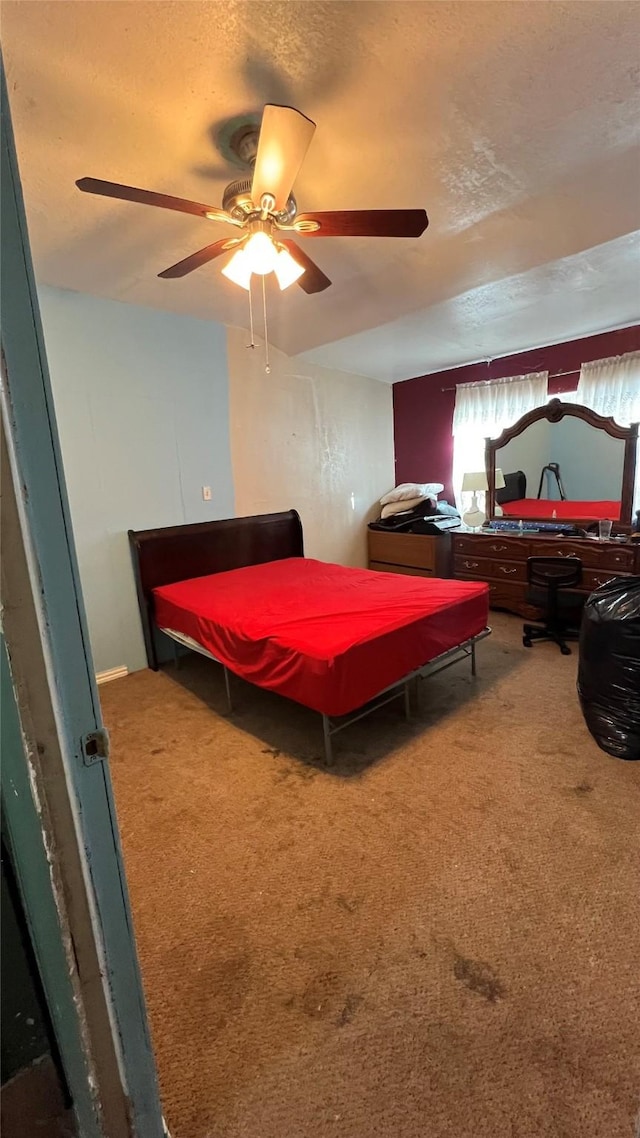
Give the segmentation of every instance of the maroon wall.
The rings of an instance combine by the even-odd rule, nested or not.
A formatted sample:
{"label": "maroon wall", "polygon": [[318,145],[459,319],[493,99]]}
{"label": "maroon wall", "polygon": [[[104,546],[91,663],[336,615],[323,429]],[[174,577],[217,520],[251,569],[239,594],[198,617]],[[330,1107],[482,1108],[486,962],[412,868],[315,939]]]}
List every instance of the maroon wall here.
{"label": "maroon wall", "polygon": [[453,501],[451,485],[453,450],[452,427],[456,384],[493,379],[539,371],[574,373],[549,380],[549,394],[555,394],[576,389],[581,363],[640,350],[640,325],[507,356],[492,361],[471,364],[393,384],[393,395],[396,483],[409,482],[440,481],[445,485],[444,496]]}

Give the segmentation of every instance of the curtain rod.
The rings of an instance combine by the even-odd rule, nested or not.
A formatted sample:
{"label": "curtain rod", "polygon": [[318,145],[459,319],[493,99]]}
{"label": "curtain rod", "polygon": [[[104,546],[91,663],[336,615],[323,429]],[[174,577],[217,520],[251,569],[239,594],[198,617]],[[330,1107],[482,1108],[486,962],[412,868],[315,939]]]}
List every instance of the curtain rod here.
{"label": "curtain rod", "polygon": [[[554,372],[548,375],[548,380],[571,375],[580,374],[581,368],[577,368],[571,370]],[[450,387],[441,388],[441,392],[455,392],[458,386],[464,386],[464,383]],[[497,381],[491,380],[487,380],[485,381],[476,381],[481,382],[491,383]],[[509,378],[508,376],[503,378]]]}

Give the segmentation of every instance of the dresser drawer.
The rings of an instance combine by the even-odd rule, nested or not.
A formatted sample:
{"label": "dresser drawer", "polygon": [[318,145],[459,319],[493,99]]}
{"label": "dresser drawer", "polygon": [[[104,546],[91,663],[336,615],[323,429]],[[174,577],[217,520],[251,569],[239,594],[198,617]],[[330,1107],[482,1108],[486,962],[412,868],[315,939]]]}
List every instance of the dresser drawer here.
{"label": "dresser drawer", "polygon": [[518,561],[507,561],[474,556],[469,554],[457,554],[454,559],[455,576],[483,580],[509,583],[513,584],[526,581],[527,574],[526,560]]}
{"label": "dresser drawer", "polygon": [[591,592],[615,577],[623,577],[632,574],[627,574],[615,569],[610,571],[602,569],[598,571],[591,570],[587,570],[583,572],[582,582],[580,587],[587,592]]}
{"label": "dresser drawer", "polygon": [[400,565],[436,571],[436,555],[435,542],[447,539],[418,534],[388,533],[375,530],[368,530],[368,548],[370,561],[383,562],[392,565]]}
{"label": "dresser drawer", "polygon": [[478,544],[481,539],[477,535],[465,534],[457,534],[453,536],[453,547],[454,555],[461,554],[478,554]]}
{"label": "dresser drawer", "polygon": [[533,616],[536,611],[533,607],[527,604],[526,597],[526,585],[505,581],[489,581],[490,605],[497,608],[505,608],[509,611]]}
{"label": "dresser drawer", "polygon": [[525,558],[529,555],[530,543],[527,538],[513,537],[504,538],[498,535],[460,534],[453,537],[454,553],[478,556],[489,558],[499,557],[507,560]]}
{"label": "dresser drawer", "polygon": [[635,551],[631,548],[622,548],[613,543],[601,543],[594,540],[583,540],[578,542],[564,541],[538,540],[531,543],[532,555],[548,556],[577,557],[581,559],[583,566],[625,572],[633,572],[635,560]]}
{"label": "dresser drawer", "polygon": [[432,577],[436,575],[431,570],[390,564],[381,562],[369,561],[369,569],[375,571],[408,575],[426,577]]}
{"label": "dresser drawer", "polygon": [[495,559],[490,562],[491,567],[491,571],[490,575],[492,580],[509,583],[524,582],[527,580],[527,564],[526,560],[516,561],[508,561],[500,559]]}
{"label": "dresser drawer", "polygon": [[610,544],[606,543],[597,549],[600,557],[599,565],[606,565],[607,570],[612,568],[622,573],[626,572],[633,573],[636,565],[636,551],[633,547],[626,548],[622,548],[614,543]]}
{"label": "dresser drawer", "polygon": [[531,549],[531,543],[527,538],[521,537],[509,537],[505,538],[500,535],[492,536],[484,539],[487,545],[488,555],[499,560],[519,560],[530,555]]}
{"label": "dresser drawer", "polygon": [[456,553],[454,557],[454,572],[456,577],[466,577],[484,579],[488,579],[491,574],[491,563],[490,559],[476,556],[473,552],[468,553]]}

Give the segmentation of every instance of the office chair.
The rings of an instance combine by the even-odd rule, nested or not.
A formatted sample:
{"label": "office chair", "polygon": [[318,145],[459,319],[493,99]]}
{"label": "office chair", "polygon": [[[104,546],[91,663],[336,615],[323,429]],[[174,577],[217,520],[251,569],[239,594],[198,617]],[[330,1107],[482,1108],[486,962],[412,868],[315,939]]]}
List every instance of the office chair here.
{"label": "office chair", "polygon": [[523,645],[531,648],[533,640],[545,639],[554,641],[565,655],[572,653],[566,642],[567,639],[578,639],[580,627],[572,628],[570,617],[578,608],[581,602],[573,595],[563,595],[562,590],[574,589],[580,584],[582,576],[582,563],[579,558],[562,556],[548,557],[534,556],[527,559],[528,602],[544,610],[544,625],[523,624]]}

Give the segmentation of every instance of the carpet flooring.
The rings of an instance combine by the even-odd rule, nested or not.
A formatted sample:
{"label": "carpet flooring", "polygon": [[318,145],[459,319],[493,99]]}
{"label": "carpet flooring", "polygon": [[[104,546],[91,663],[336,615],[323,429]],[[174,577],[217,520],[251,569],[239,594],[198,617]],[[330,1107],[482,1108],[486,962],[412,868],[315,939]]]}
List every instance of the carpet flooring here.
{"label": "carpet flooring", "polygon": [[478,648],[478,678],[462,663],[421,685],[416,721],[408,724],[390,708],[338,736],[334,771],[322,770],[320,717],[286,701],[234,680],[235,713],[224,718],[224,685],[218,666],[192,655],[179,671],[140,672],[100,689],[112,743],[111,767],[166,1120],[177,1138],[633,1138],[640,1085],[640,764],[617,761],[599,750],[585,729],[575,694],[576,655],[565,657],[551,644],[521,647],[521,620],[492,613],[493,635]]}

